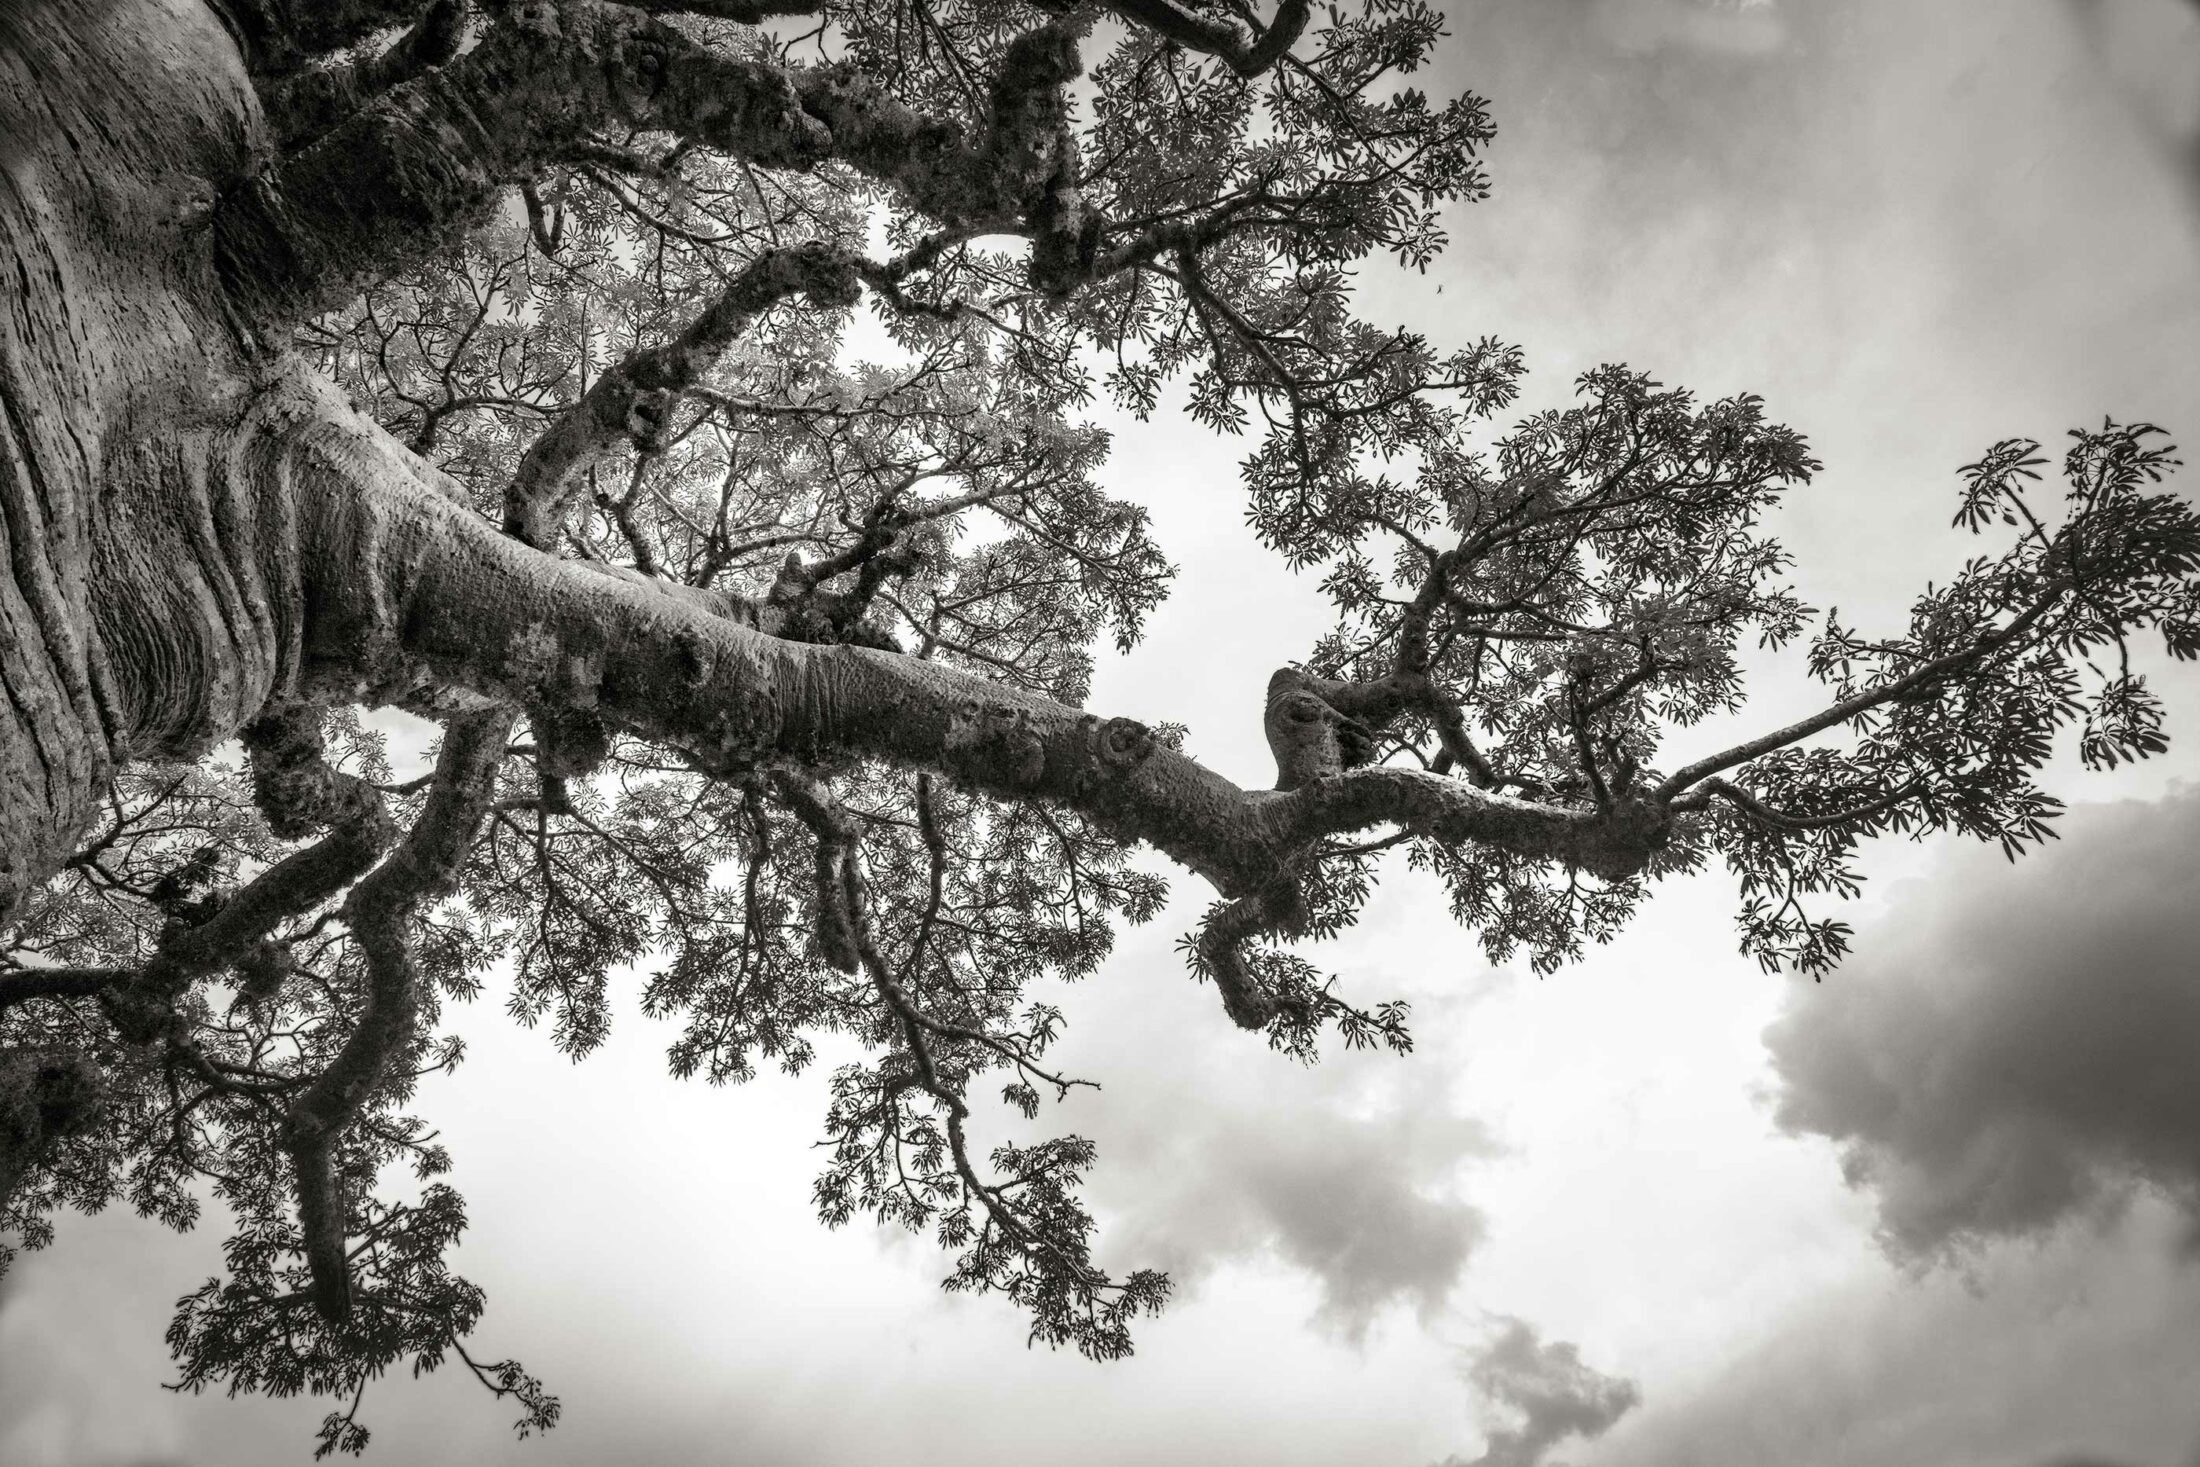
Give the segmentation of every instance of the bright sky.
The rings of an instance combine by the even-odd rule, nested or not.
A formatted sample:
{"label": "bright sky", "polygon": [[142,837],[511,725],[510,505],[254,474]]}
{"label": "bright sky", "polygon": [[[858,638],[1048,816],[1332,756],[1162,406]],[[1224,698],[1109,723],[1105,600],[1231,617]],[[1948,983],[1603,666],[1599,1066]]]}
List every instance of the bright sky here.
{"label": "bright sky", "polygon": [[[1102,1145],[1093,1187],[1111,1262],[1170,1267],[1182,1295],[1118,1366],[1028,1351],[1010,1307],[940,1294],[945,1261],[926,1241],[816,1225],[806,1205],[827,1070],[720,1092],[662,1077],[664,1034],[629,1011],[607,1050],[576,1068],[486,1004],[462,1019],[472,1056],[423,1100],[449,1140],[474,1222],[459,1266],[490,1291],[482,1348],[518,1354],[564,1398],[567,1419],[545,1442],[512,1443],[505,1414],[458,1377],[387,1383],[366,1409],[381,1463],[1193,1464],[1529,1467],[1554,1450],[1577,1467],[1887,1464],[2178,1467],[2200,1460],[2200,1272],[2190,1263],[2200,1157],[2200,790],[2200,676],[2165,669],[2180,751],[2132,774],[2070,777],[2068,840],[2023,868],[1939,844],[1879,854],[1852,961],[1821,987],[1760,973],[1735,955],[1726,881],[1669,887],[1621,941],[1549,979],[1490,968],[1431,887],[1399,876],[1324,958],[1366,999],[1413,999],[1419,1050],[1298,1069],[1235,1032],[1171,949],[1204,896],[1182,878],[1178,913],[1130,935],[1102,974],[1069,995],[1065,1064],[1106,1084],[1057,1114]],[[1469,85],[1493,101],[1495,197],[1452,220],[1453,251],[1428,278],[1370,278],[1367,312],[1459,343],[1490,332],[1529,348],[1533,407],[1560,401],[1575,372],[1620,359],[1711,395],[1755,390],[1830,466],[1783,520],[1809,599],[1879,618],[1970,551],[1949,528],[1955,469],[1997,438],[2142,416],[2200,443],[2200,10],[2169,0],[1481,0],[1459,13],[1441,92]],[[183,1239],[117,1215],[63,1223],[63,1242],[20,1265],[0,1313],[0,1462],[17,1467],[300,1462],[322,1404],[182,1400],[159,1391],[170,1302],[215,1269],[216,1229]],[[1243,533],[1231,445],[1174,422],[1120,431],[1111,482],[1147,499],[1183,578],[1140,650],[1101,667],[1095,708],[1190,723],[1192,751],[1248,783],[1266,778],[1257,709],[1269,670],[1309,650],[1323,607]],[[1776,718],[1797,685],[1774,670],[1761,720]]]}

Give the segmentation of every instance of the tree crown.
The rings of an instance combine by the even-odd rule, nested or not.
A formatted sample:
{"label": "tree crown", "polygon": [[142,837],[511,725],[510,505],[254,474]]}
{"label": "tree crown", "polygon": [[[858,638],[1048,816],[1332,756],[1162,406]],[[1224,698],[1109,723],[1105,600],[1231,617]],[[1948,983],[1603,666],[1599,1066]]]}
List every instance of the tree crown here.
{"label": "tree crown", "polygon": [[[359,1450],[358,1395],[385,1368],[460,1360],[537,1430],[558,1404],[521,1366],[466,1353],[484,1300],[443,1261],[466,1216],[430,1127],[405,1111],[418,1078],[461,1061],[439,1009],[508,974],[510,1012],[578,1056],[606,1040],[608,985],[639,964],[647,1009],[682,1022],[671,1066],[719,1084],[811,1062],[818,1034],[853,1035],[869,1055],[830,1076],[819,1216],[901,1222],[954,1254],[949,1287],[1004,1293],[1029,1313],[1031,1338],[1115,1358],[1167,1279],[1102,1271],[1076,1189],[1094,1154],[1078,1136],[986,1146],[983,1090],[1029,1119],[1083,1081],[1051,1066],[1064,1015],[1033,995],[1041,978],[1086,976],[1167,891],[1133,850],[1151,842],[1220,892],[1184,951],[1234,1020],[1306,1060],[1323,1040],[1410,1047],[1403,1004],[1356,1002],[1291,945],[1349,928],[1391,851],[1437,875],[1491,957],[1554,966],[1615,931],[1654,880],[1722,859],[1739,879],[1744,950],[1816,973],[1840,958],[1848,929],[1812,901],[1853,891],[1864,838],[1952,829],[2017,851],[2048,836],[2058,802],[2037,783],[2064,728],[2096,766],[2165,747],[2134,639],[2200,655],[2200,520],[2158,486],[2175,462],[2153,427],[2110,424],[2072,436],[2059,507],[2043,502],[2041,445],[2006,441],[1960,472],[1953,519],[1983,547],[1890,631],[1862,631],[1797,599],[1769,515],[1821,466],[1754,396],[1708,402],[1618,365],[1582,376],[1575,405],[1502,427],[1525,357],[1494,339],[1453,346],[1355,314],[1356,270],[1424,267],[1445,245],[1446,209],[1481,197],[1492,124],[1479,98],[1431,99],[1407,83],[1440,43],[1441,13],[1412,0],[1314,14],[1307,5],[894,3],[355,0],[303,21],[278,5],[234,5],[268,147],[213,211],[213,260],[269,363],[306,361],[430,472],[446,522],[569,562],[655,630],[632,686],[547,614],[473,664],[444,643],[402,663],[347,665],[210,756],[123,767],[102,825],[5,931],[0,1038],[39,1069],[13,1090],[51,1108],[94,1086],[100,1115],[51,1148],[0,1214],[35,1245],[53,1209],[121,1198],[179,1227],[211,1192],[236,1218],[223,1277],[183,1299],[170,1334],[186,1386],[336,1395],[321,1450]],[[1132,646],[1174,574],[1140,504],[1109,487],[1099,395],[1135,423],[1172,409],[1247,441],[1242,480],[1251,531],[1334,603],[1333,629],[1269,685],[1274,790],[1240,792],[1181,756],[1181,730],[1081,715],[1098,643]],[[1818,713],[1668,770],[1667,735],[1745,709],[1744,655],[1798,642],[1828,697]],[[695,713],[734,660],[678,616],[789,649],[772,727]],[[446,724],[433,773],[401,784],[355,704],[398,701]]]}

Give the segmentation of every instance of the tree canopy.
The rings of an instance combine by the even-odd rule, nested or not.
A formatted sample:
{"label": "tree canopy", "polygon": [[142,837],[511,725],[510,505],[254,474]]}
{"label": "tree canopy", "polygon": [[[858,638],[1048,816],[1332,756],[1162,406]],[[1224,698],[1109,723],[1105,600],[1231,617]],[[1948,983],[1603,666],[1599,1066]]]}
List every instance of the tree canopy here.
{"label": "tree canopy", "polygon": [[[539,1430],[559,1405],[520,1364],[468,1353],[485,1299],[445,1262],[466,1215],[413,1087],[464,1058],[440,1015],[496,985],[512,1015],[578,1056],[606,1041],[610,986],[636,973],[647,1011],[680,1023],[672,1069],[721,1084],[811,1063],[819,1035],[852,1037],[868,1056],[830,1075],[818,1216],[895,1222],[938,1239],[955,1289],[1006,1294],[1037,1341],[1114,1359],[1169,1282],[1102,1271],[1077,1184],[1095,1162],[1085,1139],[988,1140],[1084,1083],[1048,1056],[1064,1022],[1040,981],[1085,976],[1167,897],[1147,845],[1216,891],[1183,956],[1232,1021],[1306,1061],[1328,1042],[1410,1048],[1405,1006],[1347,990],[1305,949],[1350,927],[1388,862],[1433,871],[1491,959],[1554,967],[1615,932],[1657,880],[1722,862],[1739,883],[1740,945],[1768,967],[1831,968],[1863,840],[1952,830],[2018,853],[2050,836],[2058,801],[2037,782],[2062,736],[2099,767],[2166,747],[2141,640],[2200,656],[2200,519],[2161,484],[2177,460],[2148,424],[1996,443],[1954,477],[1950,569],[1894,627],[1858,627],[1798,599],[1772,515],[1821,465],[1752,395],[1710,402],[1621,365],[1583,375],[1572,406],[1508,422],[1527,361],[1519,347],[1362,319],[1357,274],[1427,266],[1487,188],[1485,103],[1416,89],[1444,34],[1430,5],[1050,0],[347,0],[297,12],[272,0],[146,2],[120,31],[0,21],[0,116],[40,159],[72,106],[126,135],[101,177],[175,227],[146,246],[21,191],[0,224],[15,259],[113,260],[118,379],[140,394],[189,396],[146,319],[207,321],[225,394],[199,418],[103,416],[91,427],[152,466],[69,521],[38,417],[115,396],[50,351],[51,321],[9,323],[9,544],[30,544],[26,504],[90,545],[52,591],[17,557],[9,634],[57,650],[58,694],[13,662],[0,940],[0,1227],[40,1244],[57,1210],[128,1203],[177,1227],[215,1199],[234,1219],[223,1276],[183,1298],[169,1334],[185,1387],[333,1396],[321,1450],[362,1449],[361,1392],[383,1371],[460,1362]],[[1245,442],[1240,493],[1251,535],[1328,596],[1333,628],[1268,685],[1274,788],[1244,791],[1184,755],[1181,728],[1083,712],[1097,648],[1132,646],[1176,573],[1139,502],[1110,481],[1101,404],[1138,423],[1175,411]],[[1826,690],[1819,712],[1667,768],[1673,732],[1746,713],[1745,656],[1789,646]],[[133,96],[34,94],[27,78],[64,51],[166,78]],[[420,711],[444,726],[432,773],[400,783],[362,707]],[[98,752],[65,781],[37,717],[81,702]]]}

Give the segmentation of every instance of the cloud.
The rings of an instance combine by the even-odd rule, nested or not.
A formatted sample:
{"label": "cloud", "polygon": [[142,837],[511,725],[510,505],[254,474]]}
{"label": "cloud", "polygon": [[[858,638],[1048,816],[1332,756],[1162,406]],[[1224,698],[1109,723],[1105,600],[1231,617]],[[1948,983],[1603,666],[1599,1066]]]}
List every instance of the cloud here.
{"label": "cloud", "polygon": [[1790,36],[1784,18],[1768,0],[1639,0],[1596,0],[1591,17],[1596,30],[1608,44],[1625,53],[1654,52],[1671,48],[1731,55],[1765,55],[1786,45]]}
{"label": "cloud", "polygon": [[1780,1081],[1777,1122],[1790,1133],[1827,1136],[1839,1145],[1846,1179],[1877,1194],[1882,1240],[1895,1256],[1925,1261],[1996,1238],[2041,1233],[2076,1215],[2111,1213],[2138,1187],[2162,1192],[2200,1221],[2200,955],[2200,790],[2160,802],[2083,808],[2067,817],[2065,840],[2011,869],[1988,852],[1948,860],[1928,885],[1906,889],[1852,964],[1820,986],[1803,987],[1764,1037]]}
{"label": "cloud", "polygon": [[1573,1343],[1542,1344],[1533,1328],[1520,1319],[1507,1319],[1496,1339],[1470,1357],[1465,1378],[1483,1400],[1519,1414],[1519,1427],[1488,1432],[1483,1454],[1471,1461],[1454,1455],[1438,1467],[1536,1467],[1553,1447],[1571,1436],[1594,1440],[1641,1402],[1636,1383],[1604,1375],[1583,1364]]}
{"label": "cloud", "polygon": [[1455,1111],[1447,1093],[1451,1073],[1440,1057],[1423,1052],[1407,1060],[1355,1056],[1306,1072],[1229,1034],[1218,1044],[1202,1043],[1200,1025],[1176,1030],[1184,1062],[1157,1064],[1151,1039],[1139,1059],[1147,1073],[1110,1094],[1111,1113],[1099,1120],[1112,1245],[1125,1258],[1166,1268],[1179,1283],[1193,1283],[1225,1262],[1272,1257],[1307,1273],[1319,1286],[1318,1322],[1356,1341],[1386,1309],[1402,1303],[1427,1320],[1440,1309],[1485,1233],[1482,1212],[1455,1193],[1455,1177],[1465,1163],[1496,1151],[1486,1126]]}
{"label": "cloud", "polygon": [[2141,125],[2167,145],[2189,152],[2200,144],[2200,22],[2200,7],[2187,0],[2068,0],[2080,32],[2099,57],[2110,78],[2132,108]]}
{"label": "cloud", "polygon": [[[167,1365],[156,1319],[139,1319],[123,1325],[109,1310],[142,1282],[145,1250],[131,1248],[132,1235],[159,1231],[141,1219],[111,1216],[63,1219],[73,1234],[49,1252],[21,1253],[0,1288],[0,1461],[11,1467],[154,1467],[182,1460],[185,1412],[180,1401],[155,1389]],[[96,1255],[100,1266],[70,1270],[51,1267],[55,1254]],[[85,1247],[93,1238],[108,1247]]]}
{"label": "cloud", "polygon": [[2068,1229],[2033,1246],[1992,1249],[1964,1277],[1947,1271],[1916,1279],[1888,1269],[1870,1271],[1734,1338],[1727,1358],[1652,1379],[1653,1400],[1581,1455],[1583,1467],[1705,1467],[1709,1464],[1777,1464],[1781,1467],[1883,1467],[1894,1463],[1976,1467],[2199,1467],[2200,1412],[2189,1387],[2200,1367],[2200,1273],[2178,1261],[2172,1245],[2184,1222],[2161,1202],[2148,1200],[2108,1233]]}

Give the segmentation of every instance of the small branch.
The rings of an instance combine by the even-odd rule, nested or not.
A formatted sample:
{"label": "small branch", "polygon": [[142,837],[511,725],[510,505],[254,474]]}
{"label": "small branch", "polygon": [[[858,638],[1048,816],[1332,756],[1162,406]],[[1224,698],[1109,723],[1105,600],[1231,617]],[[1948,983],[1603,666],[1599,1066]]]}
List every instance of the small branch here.
{"label": "small branch", "polygon": [[1924,781],[1915,779],[1861,805],[1825,814],[1805,815],[1772,807],[1747,790],[1718,777],[1704,779],[1698,793],[1675,801],[1673,807],[1677,812],[1704,808],[1708,796],[1716,796],[1729,802],[1765,824],[1784,831],[1796,832],[1837,827],[1882,814],[1916,794]]}
{"label": "small branch", "polygon": [[1666,779],[1655,791],[1655,799],[1666,802],[1707,778],[1850,721],[1861,714],[1924,689],[1953,676],[2018,639],[2072,589],[2066,581],[2056,581],[2006,625],[1985,634],[1964,649],[1924,663],[1907,674],[1834,703],[1820,713],[1691,764]]}
{"label": "small branch", "polygon": [[818,243],[759,253],[670,343],[636,351],[608,370],[528,448],[505,495],[505,532],[541,549],[555,545],[577,478],[622,442],[633,440],[647,453],[664,437],[677,396],[697,383],[760,314],[796,294],[806,294],[822,305],[848,305],[857,298],[854,262],[850,256]]}

